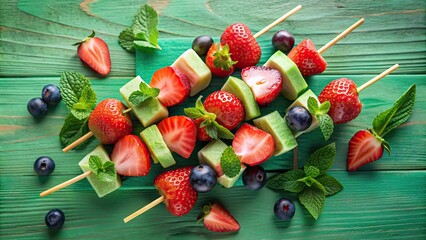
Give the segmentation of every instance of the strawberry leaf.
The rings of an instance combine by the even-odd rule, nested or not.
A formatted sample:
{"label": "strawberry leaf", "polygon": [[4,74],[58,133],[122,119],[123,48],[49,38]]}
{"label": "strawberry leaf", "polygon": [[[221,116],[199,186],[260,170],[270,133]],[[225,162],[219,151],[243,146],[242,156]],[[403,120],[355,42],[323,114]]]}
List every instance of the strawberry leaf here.
{"label": "strawberry leaf", "polygon": [[[216,127],[212,124],[207,124],[205,125],[206,133],[213,139],[217,139],[218,137],[218,131]],[[201,125],[200,126],[201,128]]]}
{"label": "strawberry leaf", "polygon": [[234,134],[226,128],[222,126],[218,123],[215,121],[214,120],[213,124],[216,128],[218,133],[218,138],[227,139],[232,139],[234,138]]}
{"label": "strawberry leaf", "polygon": [[339,182],[333,177],[329,175],[325,174],[316,178],[316,180],[324,186],[325,190],[325,194],[326,196],[330,196],[335,194],[342,190],[343,188],[342,184]]}
{"label": "strawberry leaf", "polygon": [[221,156],[220,163],[220,165],[225,175],[231,178],[237,176],[241,169],[241,163],[238,157],[235,153],[232,147],[233,146],[228,146],[224,151]]}
{"label": "strawberry leaf", "polygon": [[305,206],[305,207],[309,212],[315,219],[319,219],[318,218],[323,209],[325,201],[325,193],[319,189],[318,189],[314,187],[308,187],[310,188],[306,188],[298,194],[298,198],[301,204]]}

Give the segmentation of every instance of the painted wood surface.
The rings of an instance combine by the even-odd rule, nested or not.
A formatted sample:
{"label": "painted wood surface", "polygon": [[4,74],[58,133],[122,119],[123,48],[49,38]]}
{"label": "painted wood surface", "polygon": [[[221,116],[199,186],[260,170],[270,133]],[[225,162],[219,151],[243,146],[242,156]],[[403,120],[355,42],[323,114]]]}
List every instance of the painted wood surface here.
{"label": "painted wood surface", "polygon": [[[267,5],[261,1],[189,0],[173,1],[122,1],[106,0],[92,1],[11,0],[1,1],[0,20],[0,239],[18,239],[143,238],[155,236],[159,239],[363,239],[371,238],[388,239],[424,239],[426,235],[426,130],[425,125],[426,107],[426,3],[422,1],[337,1],[268,1]],[[300,165],[313,150],[335,140],[337,147],[337,156],[331,174],[343,183],[345,190],[327,199],[325,209],[318,221],[314,221],[299,203],[291,224],[278,221],[272,213],[273,203],[281,197],[297,198],[291,194],[263,189],[257,192],[245,190],[240,179],[232,189],[217,187],[212,193],[202,194],[194,210],[180,218],[173,216],[161,205],[127,224],[121,219],[158,196],[152,185],[153,178],[164,169],[155,164],[147,177],[127,178],[119,190],[101,199],[97,198],[89,183],[85,180],[42,199],[37,195],[42,191],[82,172],[76,163],[99,143],[95,139],[83,149],[74,150],[66,154],[61,151],[58,134],[68,111],[63,103],[50,110],[45,118],[36,121],[26,111],[27,100],[39,95],[43,86],[49,83],[59,83],[59,75],[66,70],[77,71],[89,76],[99,99],[111,97],[122,99],[117,90],[138,73],[147,81],[156,69],[171,64],[190,44],[194,37],[203,34],[218,37],[226,26],[237,21],[244,22],[255,32],[298,4],[302,4],[304,8],[272,31],[258,38],[263,52],[261,64],[272,54],[270,39],[276,29],[286,29],[294,33],[297,43],[308,36],[320,47],[361,17],[367,18],[364,24],[324,54],[329,65],[325,73],[307,79],[310,87],[317,95],[330,80],[348,76],[359,85],[396,62],[402,66],[394,73],[362,92],[360,97],[365,107],[359,117],[350,123],[337,126],[334,136],[326,143],[318,130],[298,137]],[[414,82],[417,86],[416,106],[409,121],[387,136],[393,153],[353,174],[344,171],[348,140],[357,130],[368,127],[376,114],[388,108]],[[137,8],[147,2],[160,13],[160,43],[164,50],[151,55],[127,53],[118,45],[117,36],[130,22]],[[92,29],[109,44],[114,69],[107,78],[101,78],[84,65],[78,58],[73,44],[89,34]],[[220,200],[241,223],[241,231],[236,234],[217,234],[209,232],[195,221],[200,205],[211,200]],[[44,216],[51,208],[61,208],[67,216],[64,228],[57,232],[49,232],[44,223]],[[36,177],[32,168],[35,159],[42,155],[50,155],[57,162],[55,171],[50,177]],[[278,172],[291,168],[291,152],[262,164],[271,176]],[[282,116],[290,102],[280,97],[271,105],[262,109],[262,115],[277,109]],[[214,79],[210,87],[201,94],[205,96],[222,85],[226,79]],[[171,114],[182,114],[183,107],[193,105],[196,96],[183,105],[171,109]],[[186,160],[178,158],[178,166],[197,164],[196,157]],[[135,120],[137,133],[142,127]]]}

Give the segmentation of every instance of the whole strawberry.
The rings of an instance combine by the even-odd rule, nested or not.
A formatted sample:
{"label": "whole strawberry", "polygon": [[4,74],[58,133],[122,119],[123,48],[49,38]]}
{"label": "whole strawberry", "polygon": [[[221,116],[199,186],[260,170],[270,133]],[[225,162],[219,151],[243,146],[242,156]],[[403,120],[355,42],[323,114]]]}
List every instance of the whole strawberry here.
{"label": "whole strawberry", "polygon": [[326,68],[327,64],[323,57],[318,53],[314,44],[310,39],[305,39],[291,50],[287,56],[296,64],[303,76],[310,76],[324,72]]}
{"label": "whole strawberry", "polygon": [[117,140],[123,136],[131,133],[133,129],[132,121],[129,113],[123,114],[123,111],[127,109],[122,102],[118,100],[110,98],[102,101],[97,105],[91,114],[88,121],[88,126],[91,131],[98,140],[103,144],[114,144]]}
{"label": "whole strawberry", "polygon": [[329,101],[331,105],[328,113],[333,120],[334,124],[340,124],[348,122],[356,118],[360,113],[362,108],[362,104],[358,97],[358,93],[356,84],[352,80],[345,78],[341,78],[333,81],[328,84],[319,95],[318,98],[321,103],[327,101]]}
{"label": "whole strawberry", "polygon": [[243,120],[245,115],[243,106],[240,100],[235,95],[225,91],[220,90],[214,92],[207,96],[203,104],[206,111],[215,114],[217,122],[227,129],[231,130],[237,127]]}
{"label": "whole strawberry", "polygon": [[189,180],[189,176],[191,171],[193,167],[184,167],[164,172],[157,176],[154,180],[154,184],[160,193],[160,194],[164,196],[164,203],[166,207],[173,215],[177,216],[181,216],[188,213],[192,209],[196,202],[198,197],[198,193],[192,188]]}
{"label": "whole strawberry", "polygon": [[93,31],[91,35],[87,36],[84,40],[74,44],[79,46],[77,51],[79,58],[97,72],[102,75],[108,75],[111,70],[111,62],[109,49],[107,44],[101,38],[95,37],[95,32]]}
{"label": "whole strawberry", "polygon": [[240,69],[247,67],[256,65],[259,61],[261,56],[261,49],[257,41],[253,36],[251,31],[245,24],[239,23],[234,23],[227,27],[222,34],[219,42],[223,45],[228,44],[231,55],[232,60],[238,62],[233,66]]}
{"label": "whole strawberry", "polygon": [[207,53],[206,59],[205,61],[210,70],[215,76],[222,77],[226,77],[230,75],[234,72],[234,66],[233,66],[236,62],[232,60],[229,51],[229,46],[227,45],[222,46],[220,43],[216,43],[218,44],[213,44],[209,49]]}

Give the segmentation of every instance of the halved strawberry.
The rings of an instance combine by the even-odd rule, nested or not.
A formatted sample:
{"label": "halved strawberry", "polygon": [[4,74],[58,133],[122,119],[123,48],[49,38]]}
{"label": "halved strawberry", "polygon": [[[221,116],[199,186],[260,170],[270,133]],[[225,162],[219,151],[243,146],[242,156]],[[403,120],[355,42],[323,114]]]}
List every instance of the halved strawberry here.
{"label": "halved strawberry", "polygon": [[236,219],[219,203],[214,203],[212,204],[207,204],[202,207],[202,215],[198,219],[198,221],[202,220],[205,227],[209,230],[215,232],[235,232],[240,230],[240,225]]}
{"label": "halved strawberry", "polygon": [[102,75],[108,75],[111,70],[111,63],[110,54],[108,46],[101,38],[95,37],[95,32],[93,31],[91,35],[87,36],[84,40],[74,44],[75,45],[79,45],[77,51],[79,58],[97,72]]}
{"label": "halved strawberry", "polygon": [[349,142],[348,152],[347,157],[347,167],[348,171],[354,171],[363,166],[369,163],[377,160],[381,158],[383,154],[384,149],[389,150],[389,144],[382,138],[376,134],[371,130],[361,130],[356,132]]}
{"label": "halved strawberry", "polygon": [[242,78],[247,84],[250,88],[255,98],[255,100],[258,104],[263,106],[268,104],[272,102],[279,94],[282,88],[283,84],[283,79],[281,73],[277,70],[270,67],[262,66],[252,66],[243,69],[241,73]]}
{"label": "halved strawberry", "polygon": [[166,144],[171,151],[175,152],[185,158],[189,158],[189,157],[194,149],[196,140],[197,132],[197,128],[195,123],[190,118],[183,116],[174,116],[163,119],[157,126],[161,133],[164,140]]}
{"label": "halved strawberry", "polygon": [[251,166],[257,165],[269,159],[273,155],[275,148],[275,143],[273,137],[268,133],[260,129],[246,123],[238,129],[232,142],[232,146],[237,156],[239,156],[241,162]]}
{"label": "halved strawberry", "polygon": [[114,162],[116,171],[119,175],[126,176],[144,176],[148,174],[150,170],[151,166],[150,156],[148,150],[146,146],[141,140],[138,136],[131,134],[121,137],[115,144],[111,156],[111,160]]}
{"label": "halved strawberry", "polygon": [[305,39],[291,50],[287,56],[296,64],[303,76],[309,76],[321,73],[326,70],[327,63],[322,56],[318,53],[314,44],[310,39]]}
{"label": "halved strawberry", "polygon": [[158,96],[159,101],[166,107],[173,106],[181,103],[189,96],[191,88],[190,83],[188,77],[178,70],[174,68],[168,66],[157,70],[153,75],[151,81],[149,85],[154,88],[159,88],[160,92]]}

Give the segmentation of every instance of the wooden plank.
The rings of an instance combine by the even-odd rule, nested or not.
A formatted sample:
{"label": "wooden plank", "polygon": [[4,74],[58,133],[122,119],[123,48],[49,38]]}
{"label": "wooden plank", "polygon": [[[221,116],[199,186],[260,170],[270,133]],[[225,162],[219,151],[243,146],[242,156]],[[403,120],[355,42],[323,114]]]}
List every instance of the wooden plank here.
{"label": "wooden plank", "polygon": [[[153,236],[157,239],[209,239],[213,238],[228,239],[280,239],[284,238],[319,239],[424,239],[426,235],[426,208],[424,204],[426,200],[426,190],[424,185],[413,187],[413,183],[424,183],[426,179],[425,171],[391,171],[389,172],[359,172],[351,174],[344,172],[332,172],[332,175],[341,181],[346,188],[336,195],[327,198],[324,211],[317,221],[313,220],[297,201],[293,194],[272,191],[266,188],[256,192],[240,187],[229,189],[217,187],[210,193],[201,194],[195,207],[188,215],[176,217],[167,212],[162,204],[126,224],[121,220],[127,215],[156,198],[158,194],[153,188],[140,185],[136,178],[128,179],[119,190],[101,199],[98,198],[87,181],[83,181],[44,198],[39,198],[38,193],[57,178],[52,175],[48,180],[34,176],[1,176],[2,192],[0,196],[0,231],[3,239],[31,238],[38,239],[50,237],[79,239],[84,238],[104,238],[108,239],[112,236],[124,236],[128,239]],[[219,201],[225,205],[241,224],[241,230],[234,234],[220,234],[207,231],[202,225],[195,222],[201,205],[213,200]],[[296,213],[290,223],[285,223],[274,217],[273,205],[281,196],[296,200]],[[44,225],[44,215],[52,208],[60,208],[65,212],[66,220],[63,230],[56,232],[49,232]]]}

